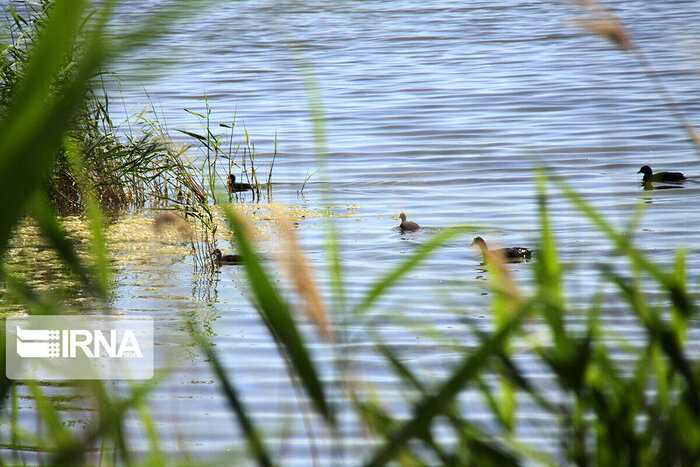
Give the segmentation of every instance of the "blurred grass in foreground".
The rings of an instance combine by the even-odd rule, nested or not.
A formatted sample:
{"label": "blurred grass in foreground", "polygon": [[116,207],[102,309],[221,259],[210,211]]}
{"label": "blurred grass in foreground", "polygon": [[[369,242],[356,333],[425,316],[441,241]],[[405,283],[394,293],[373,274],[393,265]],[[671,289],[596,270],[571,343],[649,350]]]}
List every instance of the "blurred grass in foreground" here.
{"label": "blurred grass in foreground", "polygon": [[[561,465],[563,459],[523,444],[516,435],[522,417],[518,413],[519,403],[526,399],[560,426],[551,440],[569,463],[577,465],[695,465],[700,459],[700,410],[698,386],[698,358],[684,349],[689,321],[695,317],[695,304],[686,287],[683,255],[679,254],[673,270],[666,270],[650,261],[631,242],[628,232],[617,231],[565,183],[556,179],[548,182],[544,170],[538,174],[541,240],[534,265],[537,280],[531,293],[520,289],[510,276],[506,265],[493,258],[490,264],[493,326],[491,332],[476,331],[482,342],[472,351],[466,353],[444,381],[423,381],[406,367],[390,345],[376,341],[377,349],[405,386],[410,419],[394,416],[352,385],[344,386],[345,398],[373,434],[378,446],[368,451],[368,465],[383,465],[395,459],[407,464],[440,463],[460,465],[521,465],[533,462],[548,465]],[[615,286],[644,333],[643,341],[627,342],[621,338],[610,340],[598,319],[603,296],[593,297],[586,311],[581,311],[582,304],[568,304],[560,286],[564,278],[547,207],[547,188],[554,186],[628,259],[629,271],[614,271],[606,265],[600,266],[602,280]],[[231,208],[229,221],[245,256],[254,303],[285,355],[306,355],[303,342],[284,336],[296,335],[291,306],[286,305],[249,244],[243,219]],[[447,240],[463,232],[457,229],[440,232],[372,287],[355,308],[354,318],[360,320],[364,311]],[[302,367],[289,358],[290,369],[333,431],[333,407],[318,388],[317,370],[306,358]],[[483,429],[461,410],[457,396],[467,389],[479,391],[493,413],[494,426]],[[555,387],[540,388],[533,376],[519,369],[516,359],[525,352],[555,381]],[[434,438],[432,434],[446,418],[457,439],[445,440]],[[547,340],[533,340],[528,332],[533,324],[545,325]],[[652,304],[646,296],[651,281],[664,299]],[[567,325],[567,316],[587,316],[586,327]],[[620,347],[631,349],[622,363],[617,357]],[[496,390],[483,382],[496,379],[501,387]],[[324,304],[333,316],[334,302]]]}
{"label": "blurred grass in foreground", "polygon": [[[299,318],[254,250],[244,218],[231,207],[225,213],[245,262],[252,300],[289,366],[290,384],[299,386],[319,417],[312,419],[333,434],[337,450],[345,459],[356,459],[354,448],[346,447],[338,415],[341,408],[352,410],[369,433],[363,461],[370,465],[388,464],[521,465],[531,463],[550,465],[697,465],[700,460],[700,403],[698,358],[686,349],[688,327],[696,317],[696,305],[687,288],[684,254],[679,253],[671,270],[650,262],[633,244],[627,232],[616,230],[570,187],[542,171],[538,174],[540,239],[534,266],[536,283],[532,291],[521,290],[498,259],[489,262],[493,323],[489,331],[474,329],[481,342],[461,356],[446,379],[427,382],[411,371],[396,348],[377,340],[376,348],[396,377],[404,383],[408,418],[392,412],[366,389],[350,383],[335,387],[324,381],[297,323]],[[97,70],[113,52],[103,38],[111,3],[95,14],[87,27],[81,26],[90,6],[81,0],[56,0],[33,46],[24,73],[16,82],[0,127],[0,256],[5,254],[12,230],[25,211],[32,215],[63,260],[96,298],[104,298],[109,284],[102,216],[90,191],[81,186],[93,232],[94,264],[80,261],[57,221],[43,183],[58,149],[64,148],[74,169],[79,170],[84,155],[66,135]],[[70,383],[76,394],[89,402],[94,414],[89,424],[78,431],[62,421],[61,400],[48,395],[40,383],[26,383],[35,404],[41,436],[29,432],[19,425],[17,388],[1,372],[0,398],[11,429],[2,447],[15,464],[94,465],[164,465],[172,463],[160,446],[157,427],[147,409],[147,395],[166,374],[145,383],[118,387],[97,381]],[[614,287],[645,334],[642,341],[616,343],[633,348],[623,366],[613,355],[612,344],[598,319],[603,296],[592,297],[590,304],[568,304],[562,290],[563,271],[551,226],[547,190],[557,188],[629,261],[625,271],[601,266],[601,278]],[[454,228],[436,234],[370,288],[357,303],[345,303],[340,255],[334,242],[329,249],[335,292],[332,302],[315,304],[316,322],[331,351],[343,341],[332,325],[334,318],[361,321],[381,297],[463,229]],[[236,389],[236,376],[225,371],[212,343],[190,322],[193,340],[208,360],[248,444],[251,460],[261,465],[281,463]],[[561,457],[539,451],[518,438],[521,402],[533,403],[559,425],[550,442],[557,444]],[[33,313],[58,313],[62,308],[2,268],[5,287]],[[459,396],[467,390],[478,390],[494,416],[490,427],[474,422],[460,405]],[[518,367],[517,355],[524,352],[533,357],[555,385],[544,389]],[[124,426],[129,415],[138,417],[150,450],[134,453]],[[85,45],[57,94],[51,87],[65,66],[61,59],[74,49],[77,31]],[[586,327],[572,328],[565,319],[585,305]],[[533,322],[544,323],[547,339],[534,340],[528,331]],[[347,371],[347,355],[338,351],[334,363],[338,375]],[[310,303],[320,300],[311,287],[300,284],[298,292]],[[664,299],[650,302],[646,290],[652,282]],[[434,435],[446,423],[454,438],[444,439]],[[4,334],[0,334],[0,361],[5,362]],[[329,239],[336,236],[333,220],[329,218]]]}

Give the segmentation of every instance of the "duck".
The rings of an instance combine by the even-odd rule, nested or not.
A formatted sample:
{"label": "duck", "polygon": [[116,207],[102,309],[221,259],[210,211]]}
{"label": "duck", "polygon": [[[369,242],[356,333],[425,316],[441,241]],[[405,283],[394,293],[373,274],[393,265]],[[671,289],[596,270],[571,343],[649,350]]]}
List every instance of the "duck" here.
{"label": "duck", "polygon": [[253,186],[247,183],[240,183],[236,182],[236,178],[234,174],[229,174],[227,184],[228,191],[232,193],[245,191],[252,190]]}
{"label": "duck", "polygon": [[216,248],[212,253],[216,258],[216,262],[220,265],[238,265],[243,264],[244,260],[242,255],[234,254],[236,255],[226,254],[228,255],[223,255],[220,249]]}
{"label": "duck", "polygon": [[485,262],[489,252],[500,255],[507,262],[519,262],[531,259],[532,252],[528,249],[524,247],[517,247],[503,248],[490,250],[482,237],[476,236],[470,246],[478,246],[483,254]]}
{"label": "duck", "polygon": [[417,223],[409,221],[406,220],[406,216],[405,213],[400,213],[401,224],[398,227],[403,231],[413,231],[419,229],[420,227]]}
{"label": "duck", "polygon": [[652,170],[649,165],[643,165],[637,173],[642,173],[643,175],[642,183],[657,182],[665,182],[682,181],[687,180],[683,173],[677,172],[661,172],[654,174]]}

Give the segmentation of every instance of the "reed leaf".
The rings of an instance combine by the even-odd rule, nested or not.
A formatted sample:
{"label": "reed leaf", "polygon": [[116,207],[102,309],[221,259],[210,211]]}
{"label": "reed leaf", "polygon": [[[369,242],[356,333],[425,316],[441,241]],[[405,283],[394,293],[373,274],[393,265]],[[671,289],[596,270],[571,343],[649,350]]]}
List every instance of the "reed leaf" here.
{"label": "reed leaf", "polygon": [[436,251],[453,239],[463,233],[473,229],[466,227],[452,227],[443,230],[437,233],[430,238],[406,259],[387,273],[382,278],[375,281],[373,285],[363,298],[352,310],[352,316],[362,316],[375,304],[377,300],[393,286],[408,275],[412,271],[419,266]]}
{"label": "reed leaf", "polygon": [[64,83],[61,94],[51,92],[51,85],[64,65],[63,59],[73,46],[78,28],[85,12],[85,2],[81,0],[56,0],[44,24],[42,32],[36,42],[13,100],[0,124],[0,178],[0,199],[14,199],[13,203],[6,203],[0,213],[0,255],[6,249],[10,233],[20,213],[39,186],[51,164],[54,153],[60,145],[63,133],[68,129],[72,116],[82,101],[85,87],[95,72],[105,53],[99,28],[95,28],[87,33],[85,49],[80,61],[74,65],[72,76]]}
{"label": "reed leaf", "polygon": [[[420,430],[418,437],[430,447],[444,465],[459,465],[465,459],[471,459],[479,455],[485,455],[489,452],[489,457],[494,460],[498,459],[498,465],[512,465],[513,457],[506,453],[498,443],[490,439],[473,425],[460,418],[454,403],[445,406],[445,414],[451,425],[460,436],[460,447],[465,448],[467,452],[460,458],[460,452],[450,453],[444,450],[431,434],[430,425],[426,425],[424,429]],[[423,399],[430,397],[428,389],[399,358],[386,344],[378,343],[377,348],[381,354],[390,364],[395,373],[416,390]],[[389,417],[377,406],[373,406],[374,410],[370,413],[372,422],[378,419],[383,422],[383,436],[388,437],[392,429],[396,429],[397,421]],[[400,454],[403,463],[406,458],[410,458],[415,454],[404,449]],[[366,414],[367,410],[363,409],[360,414]],[[481,378],[476,378],[478,386]]]}
{"label": "reed leaf", "polygon": [[[521,321],[531,310],[531,304],[527,303],[522,305],[513,316],[483,342],[474,352],[467,356],[454,370],[451,376],[432,394],[423,398],[415,407],[412,418],[397,429],[375,453],[367,465],[372,466],[379,466],[387,464],[404,448],[408,442],[417,437],[429,426],[434,417],[444,412],[463,388],[469,383],[474,382],[490,358],[499,354],[503,349],[511,335],[519,329]],[[484,443],[476,443],[473,449],[477,449]]]}
{"label": "reed leaf", "polygon": [[[315,156],[323,177],[322,184],[322,201],[327,206],[332,206],[332,195],[330,189],[331,185],[325,178],[323,170],[326,166],[328,157],[326,126],[326,119],[321,94],[315,74],[311,65],[304,55],[302,45],[296,44],[288,44],[298,71],[302,79],[311,116]],[[324,216],[324,232],[326,253],[334,300],[339,313],[344,313],[346,309],[346,301],[338,231],[335,220],[330,213]]]}
{"label": "reed leaf", "polygon": [[257,460],[258,465],[267,467],[273,465],[267,449],[258,432],[248,414],[234,386],[229,379],[227,374],[218,357],[212,348],[212,344],[205,339],[202,334],[195,329],[193,324],[190,323],[190,333],[200,349],[207,357],[218,380],[221,385],[223,393],[237,417],[238,422],[246,437],[251,455]]}
{"label": "reed leaf", "polygon": [[668,294],[678,312],[689,317],[695,314],[693,302],[682,284],[678,282],[675,276],[664,271],[657,265],[647,259],[645,255],[634,247],[628,237],[618,231],[607,221],[580,195],[570,188],[570,186],[560,179],[554,179],[555,183],[570,202],[608,237],[618,249],[626,255],[634,266],[644,270],[659,283]]}
{"label": "reed leaf", "polygon": [[539,211],[540,229],[540,243],[537,249],[537,259],[534,266],[539,300],[542,308],[541,313],[551,330],[557,349],[562,350],[566,345],[566,334],[562,317],[565,304],[562,289],[562,268],[560,264],[552,225],[548,207],[548,195],[546,190],[547,176],[545,170],[540,168],[536,173],[537,202]]}
{"label": "reed leaf", "polygon": [[67,236],[66,232],[60,224],[56,214],[44,193],[36,192],[30,203],[33,216],[36,220],[43,234],[65,264],[69,266],[94,295],[103,297],[106,296],[106,288],[102,282],[95,281],[93,271],[79,258],[73,245]]}
{"label": "reed leaf", "polygon": [[224,213],[228,223],[233,232],[240,252],[244,259],[245,267],[254,301],[257,308],[269,330],[287,356],[292,367],[315,407],[330,423],[334,425],[334,416],[326,398],[324,388],[300,334],[293,320],[291,310],[284,300],[264,269],[254,249],[243,220],[233,209],[226,209]]}
{"label": "reed leaf", "polygon": [[74,436],[65,426],[59,414],[51,400],[49,395],[47,397],[35,381],[28,381],[27,384],[30,390],[36,406],[40,419],[48,430],[49,439],[54,447],[63,445],[74,441]]}
{"label": "reed leaf", "polygon": [[108,289],[111,275],[110,267],[108,259],[107,246],[107,241],[104,226],[104,217],[94,194],[88,182],[85,177],[80,175],[85,173],[79,148],[75,141],[65,138],[64,143],[67,158],[75,174],[78,174],[76,178],[88,216],[91,235],[91,249],[95,262],[95,266],[91,269],[95,277],[95,283],[103,298]]}
{"label": "reed leaf", "polygon": [[[75,438],[73,442],[60,445],[56,450],[50,464],[54,466],[81,465],[85,463],[85,456],[97,440],[101,440],[109,436],[113,436],[117,429],[120,433],[116,436],[124,439],[121,430],[126,414],[142,403],[164,378],[167,374],[163,372],[156,372],[150,380],[131,386],[126,397],[120,398],[110,398],[105,389],[105,383],[101,381],[84,381],[83,385],[87,388],[92,390],[93,400],[97,403],[98,411],[100,416],[96,422],[87,427],[81,438]],[[116,439],[117,444],[123,442]],[[126,449],[125,445],[122,450]]]}
{"label": "reed leaf", "polygon": [[610,282],[616,284],[631,305],[632,310],[636,312],[649,337],[650,346],[658,346],[663,352],[673,365],[674,370],[683,377],[687,384],[686,397],[690,408],[695,418],[700,418],[700,398],[698,392],[697,376],[693,366],[684,352],[683,346],[676,332],[663,321],[658,313],[644,313],[645,309],[640,309],[639,294],[629,283],[609,268],[605,267],[602,272]]}

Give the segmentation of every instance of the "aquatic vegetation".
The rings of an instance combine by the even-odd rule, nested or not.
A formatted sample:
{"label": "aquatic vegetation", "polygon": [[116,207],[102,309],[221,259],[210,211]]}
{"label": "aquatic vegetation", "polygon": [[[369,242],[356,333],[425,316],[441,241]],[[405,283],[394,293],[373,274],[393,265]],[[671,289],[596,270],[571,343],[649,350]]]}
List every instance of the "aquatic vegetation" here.
{"label": "aquatic vegetation", "polygon": [[[202,176],[202,184],[207,188],[209,197],[213,204],[218,204],[222,201],[219,196],[220,191],[219,187],[225,187],[229,194],[228,200],[244,198],[247,193],[251,193],[253,200],[261,200],[262,188],[265,188],[269,198],[272,174],[277,153],[277,142],[275,137],[274,149],[269,162],[266,182],[263,186],[258,179],[258,173],[262,165],[256,160],[257,155],[255,146],[247,130],[243,128],[244,141],[237,142],[234,133],[238,125],[235,116],[228,123],[221,123],[217,126],[229,130],[222,134],[215,133],[215,127],[212,121],[212,109],[205,93],[204,98],[204,114],[190,109],[184,109],[187,113],[199,119],[193,129],[178,129],[177,131],[192,138],[198,143],[197,147],[201,152],[201,166],[199,170]],[[237,171],[241,173],[244,181],[237,181]],[[222,180],[221,173],[226,174]]]}
{"label": "aquatic vegetation", "polygon": [[[256,187],[252,191],[254,199],[261,199],[261,185],[257,177],[259,167],[254,144],[246,130],[244,143],[234,141],[235,118],[229,123],[220,125],[228,130],[228,135],[215,135],[207,125],[204,134],[179,130],[195,140],[196,145],[177,145],[149,106],[116,126],[110,117],[110,101],[105,82],[119,78],[99,68],[89,77],[65,130],[62,144],[55,147],[51,156],[51,170],[42,177],[47,200],[60,214],[80,213],[87,209],[85,191],[89,192],[101,209],[112,213],[130,209],[159,208],[180,212],[186,222],[191,223],[189,238],[195,253],[197,267],[212,268],[211,253],[217,227],[210,206],[219,203],[220,175],[224,168],[230,175],[235,167]],[[47,16],[53,11],[54,3],[48,0],[28,5],[21,12],[9,7],[12,18],[8,18],[5,35],[10,41],[2,52],[0,63],[0,117],[7,116],[15,102],[14,92],[27,77],[27,71],[36,40],[41,36]],[[70,48],[57,63],[55,75],[47,85],[49,94],[55,99],[61,95],[79,70],[75,65],[84,55],[91,23],[87,17],[71,38]],[[205,153],[201,166],[197,167],[188,153],[193,147],[202,148]],[[202,119],[209,125],[211,109],[205,95],[206,115],[187,110],[190,114]],[[271,159],[265,187],[269,196],[277,142]]]}
{"label": "aquatic vegetation", "polygon": [[[77,213],[86,208],[79,184],[86,183],[101,206],[111,210],[143,205],[161,191],[172,154],[164,142],[147,130],[135,133],[119,131],[111,120],[109,111],[110,101],[103,84],[112,77],[109,73],[96,70],[88,79],[89,85],[81,90],[83,94],[70,120],[64,138],[74,144],[81,155],[81,166],[78,172],[64,146],[57,147],[52,155],[52,167],[44,182],[46,193],[51,203],[63,213]],[[37,4],[27,3],[20,13],[10,7],[13,17],[7,21],[7,29],[3,35],[11,40],[3,51],[0,63],[0,116],[6,116],[14,100],[13,93],[19,83],[26,78],[27,70],[35,42],[42,32],[46,16],[53,9],[53,2],[45,0]],[[60,58],[55,75],[48,84],[50,93],[57,95],[62,94],[79,69],[74,66],[84,52],[87,30],[84,25],[72,39],[70,50]]]}

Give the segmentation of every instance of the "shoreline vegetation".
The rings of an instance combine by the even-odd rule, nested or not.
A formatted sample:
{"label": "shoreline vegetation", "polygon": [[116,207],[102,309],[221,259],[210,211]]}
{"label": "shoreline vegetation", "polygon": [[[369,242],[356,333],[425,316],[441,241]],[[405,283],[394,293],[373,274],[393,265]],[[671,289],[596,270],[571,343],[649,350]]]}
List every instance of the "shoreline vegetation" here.
{"label": "shoreline vegetation", "polygon": [[[247,219],[231,204],[220,207],[242,259],[248,282],[247,294],[274,339],[307,413],[308,443],[313,454],[329,439],[342,462],[357,462],[356,450],[347,433],[360,431],[367,436],[363,462],[371,466],[398,463],[408,465],[697,465],[700,461],[700,358],[687,348],[689,331],[697,320],[697,305],[688,285],[684,252],[678,252],[671,267],[656,265],[632,242],[641,212],[633,213],[626,229],[617,229],[566,183],[544,169],[536,172],[540,231],[532,266],[536,280],[530,291],[520,286],[496,254],[488,263],[492,326],[473,326],[474,342],[465,343],[448,377],[436,381],[415,373],[399,349],[375,335],[373,344],[391,376],[401,382],[404,398],[387,407],[369,382],[353,373],[346,326],[368,324],[373,309],[390,290],[448,242],[474,232],[464,228],[447,228],[433,234],[354,302],[348,299],[336,242],[328,242],[332,297],[323,297],[290,225],[282,219],[278,225],[299,300],[290,300],[256,251]],[[162,227],[187,219],[196,263],[211,264],[217,229],[213,208],[226,200],[222,174],[242,171],[256,201],[270,188],[275,156],[271,157],[265,183],[256,173],[260,161],[246,132],[245,143],[234,143],[235,120],[219,126],[223,134],[216,133],[207,99],[202,112],[187,110],[200,124],[201,132],[183,131],[203,150],[201,167],[192,164],[185,155],[189,147],[173,147],[160,123],[141,113],[137,133],[120,134],[109,119],[109,98],[99,92],[109,57],[137,50],[106,42],[105,29],[111,14],[80,0],[43,1],[34,20],[12,12],[12,44],[4,46],[0,85],[0,255],[6,256],[10,237],[25,214],[32,217],[50,245],[95,302],[108,305],[111,277],[105,234],[105,210],[150,207],[163,209]],[[3,366],[0,378],[2,460],[12,464],[91,465],[148,465],[197,464],[196,452],[174,457],[162,448],[158,426],[148,410],[148,396],[170,373],[160,368],[152,380],[129,385],[93,380],[57,384],[7,380]],[[598,271],[605,291],[594,293],[587,303],[570,303],[561,286],[568,272],[559,257],[548,201],[552,189],[564,196],[580,215],[598,229],[624,261],[616,269],[602,263]],[[242,436],[230,442],[233,448],[247,449],[248,462],[266,466],[284,463],[284,453],[247,408],[233,375],[224,367],[214,341],[195,317],[181,314],[192,344],[207,360]],[[8,294],[31,314],[61,314],[63,305],[2,265],[0,278]],[[633,342],[606,329],[599,319],[606,299],[621,300],[641,331]],[[61,210],[84,212],[91,234],[89,262],[78,255],[58,219]],[[550,420],[550,451],[541,451],[518,436],[526,406]],[[488,425],[473,421],[458,400],[469,389],[492,413]],[[66,401],[85,401],[92,416],[80,430],[63,423]],[[19,415],[22,391],[30,392],[38,429],[22,426]],[[517,362],[521,355],[533,359],[550,383],[542,388]],[[133,450],[127,421],[139,421],[147,449]],[[586,24],[586,28],[623,45],[617,22],[612,29]],[[312,111],[318,141],[324,141],[322,112],[316,106]],[[145,30],[158,29],[162,16],[143,18]],[[327,350],[323,371],[311,348]],[[316,339],[300,330],[300,322],[313,323]],[[0,360],[5,366],[5,333],[1,333]],[[328,383],[321,375],[339,374],[339,384]],[[329,215],[327,238],[337,236]],[[310,103],[319,95],[309,84]],[[228,461],[231,453],[221,452],[221,464]]]}
{"label": "shoreline vegetation", "polygon": [[[215,248],[215,234],[219,228],[212,209],[221,204],[249,199],[259,203],[265,195],[270,200],[273,171],[277,148],[266,163],[261,163],[253,142],[244,128],[244,141],[238,141],[235,132],[238,128],[235,116],[228,122],[219,124],[220,134],[211,118],[212,109],[205,95],[203,113],[190,109],[183,110],[197,120],[191,130],[175,129],[194,143],[178,143],[161,123],[151,103],[139,112],[127,116],[125,121],[116,126],[109,115],[113,101],[107,93],[107,82],[119,78],[100,68],[88,81],[83,98],[64,136],[64,142],[52,155],[51,169],[42,182],[49,203],[59,215],[80,214],[87,209],[87,191],[100,209],[111,215],[138,210],[169,211],[170,216],[156,215],[156,228],[161,228],[171,220],[191,245],[197,268],[215,268],[210,254]],[[24,16],[11,8],[12,18],[7,18],[7,36],[13,40],[5,49],[0,67],[0,115],[4,115],[13,101],[13,91],[23,78],[33,44],[52,5],[51,1],[44,0],[38,5],[29,4]],[[80,59],[80,45],[72,46],[51,87],[51,93],[60,93],[72,75],[75,62]],[[232,174],[240,174],[254,189],[244,192],[226,191],[226,178]],[[266,165],[268,169],[262,184],[257,177]],[[182,229],[185,222],[190,227]]]}

